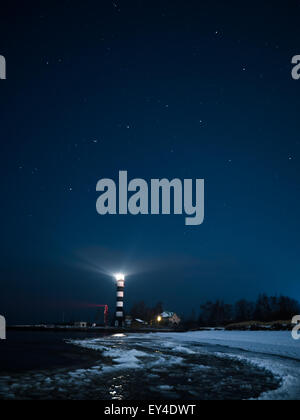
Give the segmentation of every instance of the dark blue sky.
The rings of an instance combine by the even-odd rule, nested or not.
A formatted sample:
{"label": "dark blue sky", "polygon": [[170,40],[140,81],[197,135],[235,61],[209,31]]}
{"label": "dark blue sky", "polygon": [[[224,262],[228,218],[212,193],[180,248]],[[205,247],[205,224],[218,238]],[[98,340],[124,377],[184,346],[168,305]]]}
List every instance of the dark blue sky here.
{"label": "dark blue sky", "polygon": [[[300,229],[299,166],[300,139],[299,128],[300,82],[291,78],[291,58],[300,52],[299,1],[274,2],[168,1],[81,1],[14,2],[1,7],[0,28],[0,53],[7,59],[7,81],[0,80],[1,156],[2,200],[0,312],[11,322],[26,322],[61,319],[63,311],[68,319],[87,316],[82,307],[88,303],[108,303],[113,309],[115,293],[113,281],[108,274],[122,269],[129,274],[126,288],[127,310],[134,301],[144,299],[151,305],[162,299],[166,309],[188,314],[207,299],[220,298],[230,302],[242,297],[254,300],[259,292],[286,294],[300,300],[299,233]],[[101,178],[117,178],[119,170],[128,170],[129,178],[204,178],[206,184],[205,223],[197,227],[186,227],[182,216],[99,216],[96,212],[96,183]]]}

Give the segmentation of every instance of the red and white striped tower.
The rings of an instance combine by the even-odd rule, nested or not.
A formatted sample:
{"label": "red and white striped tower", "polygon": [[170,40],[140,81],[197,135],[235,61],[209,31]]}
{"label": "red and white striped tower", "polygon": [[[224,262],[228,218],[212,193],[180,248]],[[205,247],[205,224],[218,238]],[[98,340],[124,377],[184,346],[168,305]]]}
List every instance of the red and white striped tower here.
{"label": "red and white striped tower", "polygon": [[124,274],[119,274],[115,275],[117,284],[116,301],[116,307],[115,322],[115,326],[118,327],[122,327],[124,324],[124,294],[125,282],[125,278]]}

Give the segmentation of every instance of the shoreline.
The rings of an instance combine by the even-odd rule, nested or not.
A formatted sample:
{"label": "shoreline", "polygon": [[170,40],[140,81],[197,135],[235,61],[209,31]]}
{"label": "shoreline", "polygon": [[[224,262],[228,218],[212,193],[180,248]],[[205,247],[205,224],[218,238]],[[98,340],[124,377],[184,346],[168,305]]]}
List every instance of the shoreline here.
{"label": "shoreline", "polygon": [[[87,369],[91,367],[96,363],[101,362],[101,353],[95,350],[87,349],[73,345],[62,339],[59,344],[55,343],[55,348],[50,350],[52,357],[50,361],[42,361],[39,363],[29,363],[28,365],[18,366],[12,366],[8,367],[0,364],[0,378],[6,376],[16,377],[20,375],[43,372],[47,372],[51,373],[58,372],[65,372],[80,368]],[[22,343],[19,348],[21,352],[25,350],[24,346]],[[44,347],[42,351],[47,351],[46,347]],[[25,353],[28,354],[28,349]],[[23,357],[28,357],[23,354]]]}
{"label": "shoreline", "polygon": [[50,374],[48,375],[72,371],[72,370],[76,369],[88,369],[92,367],[97,363],[101,361],[101,356],[99,352],[94,350],[81,348],[71,344],[68,344],[69,348],[68,353],[64,353],[64,358],[69,359],[69,364],[68,362],[63,366],[60,364],[54,364],[50,367],[46,367],[23,369],[0,370],[0,378],[8,376],[13,378],[17,378],[19,376],[34,374],[45,373]]}
{"label": "shoreline", "polygon": [[[159,337],[146,337],[128,341],[122,337],[107,337],[95,347],[92,338],[85,348],[59,338],[60,346],[53,346],[59,362],[46,366],[40,365],[39,368],[8,371],[4,368],[0,375],[0,400],[5,399],[114,399],[130,400],[137,398],[147,399],[150,393],[155,400],[162,399],[183,399],[193,396],[198,399],[231,399],[233,388],[235,397],[242,399],[256,399],[270,392],[280,393],[280,382],[276,376],[276,368],[270,368],[276,358],[256,355],[260,359],[259,363],[239,350],[242,346],[231,339],[232,347],[228,347],[226,342],[220,343],[222,347],[216,347],[216,342],[203,344],[197,334],[193,337],[179,334],[175,339],[175,334],[163,334]],[[287,361],[288,369],[294,369],[294,362]],[[39,334],[42,339],[49,336],[44,334]],[[41,348],[50,351],[51,346]],[[283,379],[285,372],[279,372]],[[36,336],[32,342],[36,345]],[[69,358],[64,357],[67,351]],[[60,363],[64,358],[64,364]]]}
{"label": "shoreline", "polygon": [[7,326],[7,331],[11,331],[46,332],[67,332],[71,333],[75,332],[94,333],[108,334],[127,333],[141,333],[166,332],[186,332],[189,330],[181,329],[159,328],[126,328],[104,327],[75,327],[53,326],[41,325],[31,326],[13,325],[11,326]]}

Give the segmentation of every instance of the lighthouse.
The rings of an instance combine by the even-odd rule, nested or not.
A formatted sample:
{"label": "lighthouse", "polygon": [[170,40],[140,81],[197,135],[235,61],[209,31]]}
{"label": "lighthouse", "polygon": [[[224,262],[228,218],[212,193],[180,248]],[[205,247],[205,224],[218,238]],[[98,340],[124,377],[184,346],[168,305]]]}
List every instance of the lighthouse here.
{"label": "lighthouse", "polygon": [[115,276],[116,280],[117,287],[116,294],[116,304],[115,323],[115,327],[122,327],[124,323],[124,296],[125,280],[125,275],[120,273]]}

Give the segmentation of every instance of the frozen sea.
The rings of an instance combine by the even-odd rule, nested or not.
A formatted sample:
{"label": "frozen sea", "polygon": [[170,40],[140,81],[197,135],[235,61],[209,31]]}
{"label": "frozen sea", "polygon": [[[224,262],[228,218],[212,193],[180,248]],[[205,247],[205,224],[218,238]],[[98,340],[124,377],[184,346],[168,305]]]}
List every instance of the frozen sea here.
{"label": "frozen sea", "polygon": [[[60,336],[64,349],[77,358],[76,365],[65,365],[32,367],[21,372],[0,371],[0,399],[67,399],[140,400],[175,399],[192,400],[253,399],[283,400],[300,399],[300,341],[293,340],[289,332],[244,332],[207,331],[203,332],[132,334],[117,334],[98,337],[92,336],[68,337]],[[51,349],[51,342],[47,342],[47,348]],[[82,357],[86,362],[81,362]]]}

